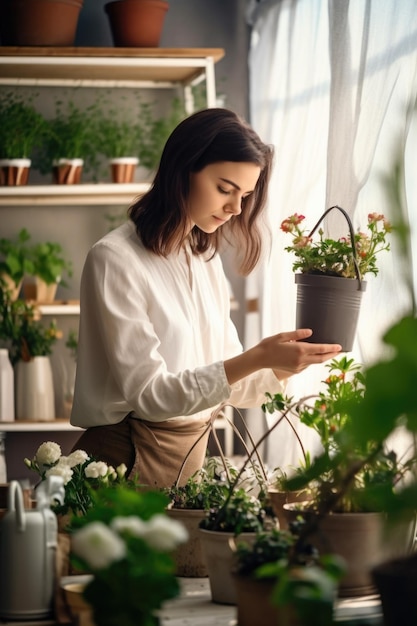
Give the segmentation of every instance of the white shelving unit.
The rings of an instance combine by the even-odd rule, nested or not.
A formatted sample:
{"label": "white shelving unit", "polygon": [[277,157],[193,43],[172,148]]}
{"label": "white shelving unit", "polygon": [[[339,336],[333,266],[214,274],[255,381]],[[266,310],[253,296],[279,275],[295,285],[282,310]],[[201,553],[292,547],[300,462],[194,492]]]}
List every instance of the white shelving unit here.
{"label": "white shelving unit", "polygon": [[[186,111],[190,113],[194,110],[192,87],[200,83],[205,84],[206,102],[208,107],[216,106],[215,64],[224,56],[224,50],[217,48],[122,48],[74,47],[65,48],[11,47],[0,47],[0,85],[46,87],[88,87],[150,89],[183,89]],[[129,204],[135,196],[147,190],[149,184],[145,182],[128,184],[30,185],[15,187],[0,187],[0,207],[25,206],[61,206],[82,205],[113,206]],[[0,432],[66,431],[75,429],[65,420],[55,420],[51,422],[25,422],[18,420],[10,423],[0,422]],[[42,315],[79,315],[78,301],[39,306]],[[233,452],[233,431],[226,419],[218,419],[218,429],[224,429],[225,443],[225,453],[230,456]]]}

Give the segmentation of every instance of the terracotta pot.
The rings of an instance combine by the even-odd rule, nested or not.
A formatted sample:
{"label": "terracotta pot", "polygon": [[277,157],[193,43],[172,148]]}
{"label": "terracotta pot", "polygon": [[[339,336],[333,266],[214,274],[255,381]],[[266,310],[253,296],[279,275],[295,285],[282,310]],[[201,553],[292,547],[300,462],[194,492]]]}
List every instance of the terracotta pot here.
{"label": "terracotta pot", "polygon": [[168,516],[180,522],[186,527],[189,539],[183,544],[179,545],[174,554],[176,566],[176,575],[182,577],[208,577],[208,572],[202,548],[199,531],[199,524],[206,514],[205,510],[201,509],[181,509],[171,508],[166,511]]}
{"label": "terracotta pot", "polygon": [[4,273],[1,273],[1,277],[4,282],[6,283],[6,287],[10,292],[12,301],[15,301],[19,296],[20,291],[22,287],[23,281],[23,279],[17,284],[13,281],[9,275]]}
{"label": "terracotta pot", "polygon": [[233,574],[233,580],[236,588],[237,608],[237,622],[238,626],[276,626],[281,624],[287,626],[301,626],[300,622],[294,612],[293,606],[274,606],[270,600],[276,581],[266,579],[260,580],[254,579],[248,576],[244,576]]}
{"label": "terracotta pot", "polygon": [[280,530],[288,530],[288,517],[284,509],[284,505],[289,503],[306,501],[306,496],[305,492],[281,491],[270,488],[268,490],[268,494],[274,513],[278,520]]}
{"label": "terracotta pot", "polygon": [[0,34],[3,45],[14,46],[70,46],[74,43],[80,10],[83,4],[82,0],[3,0],[0,4]]}
{"label": "terracotta pot", "polygon": [[165,18],[169,5],[165,0],[114,0],[104,5],[110,24],[114,45],[118,47],[158,47],[162,31]]}
{"label": "terracotta pot", "polygon": [[54,161],[52,165],[53,181],[56,184],[80,184],[83,166],[84,162],[83,159],[73,159],[61,158]]}
{"label": "terracotta pot", "polygon": [[[361,596],[375,593],[375,586],[371,576],[371,569],[388,558],[407,554],[412,548],[414,541],[416,523],[415,518],[390,530],[386,526],[386,517],[384,513],[374,512],[362,513],[332,513],[328,515],[321,521],[319,530],[311,536],[310,542],[316,546],[321,554],[331,553],[340,555],[345,561],[347,570],[339,585],[338,597]],[[290,521],[299,515],[308,518],[315,513],[295,509],[290,503],[284,507]]]}
{"label": "terracotta pot", "polygon": [[32,280],[25,280],[23,286],[23,292],[25,300],[35,301],[39,303],[48,304],[54,302],[58,286],[58,283],[47,284],[37,276]]}
{"label": "terracotta pot", "polygon": [[366,282],[355,279],[323,275],[303,274],[295,274],[295,280],[297,287],[296,328],[312,328],[313,334],[307,341],[318,343],[338,343],[342,345],[343,351],[352,351],[359,315],[362,295],[366,288]]}
{"label": "terracotta pot", "polygon": [[110,159],[111,178],[113,183],[129,183],[133,182],[136,168],[140,160],[136,157],[121,157],[119,158]]}
{"label": "terracotta pot", "polygon": [[0,159],[0,186],[19,186],[26,185],[28,181],[31,164],[31,159],[22,158],[18,159]]}
{"label": "terracotta pot", "polygon": [[82,595],[85,587],[85,583],[69,583],[64,586],[64,592],[66,601],[70,609],[71,614],[75,622],[79,626],[95,626],[95,623],[93,619],[93,612],[91,607],[84,599]]}
{"label": "terracotta pot", "polygon": [[207,567],[212,600],[214,603],[225,604],[236,604],[237,600],[235,585],[232,574],[234,563],[234,553],[230,544],[233,539],[237,544],[240,540],[249,543],[255,541],[256,533],[243,533],[236,538],[232,532],[212,531],[199,528],[199,531],[202,548]]}

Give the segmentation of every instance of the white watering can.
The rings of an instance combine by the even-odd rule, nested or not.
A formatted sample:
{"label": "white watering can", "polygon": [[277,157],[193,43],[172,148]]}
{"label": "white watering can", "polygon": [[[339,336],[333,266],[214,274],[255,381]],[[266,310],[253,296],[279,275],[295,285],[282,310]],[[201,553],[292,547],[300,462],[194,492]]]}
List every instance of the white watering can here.
{"label": "white watering can", "polygon": [[37,509],[24,509],[23,494],[19,482],[13,481],[9,484],[8,499],[8,509],[0,523],[0,618],[17,619],[34,619],[50,617],[53,610],[58,529],[56,516],[50,508],[50,503],[54,500],[63,502],[65,494],[62,477],[51,476],[37,487]]}

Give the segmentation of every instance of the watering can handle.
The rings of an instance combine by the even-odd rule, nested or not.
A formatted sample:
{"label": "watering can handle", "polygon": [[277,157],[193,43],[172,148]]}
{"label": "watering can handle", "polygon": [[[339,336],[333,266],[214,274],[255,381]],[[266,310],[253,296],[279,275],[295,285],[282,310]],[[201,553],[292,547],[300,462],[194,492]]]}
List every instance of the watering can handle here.
{"label": "watering can handle", "polygon": [[21,487],[18,481],[11,481],[9,486],[8,497],[8,510],[16,512],[16,524],[18,532],[24,532],[26,523],[26,518],[24,506],[23,495]]}
{"label": "watering can handle", "polygon": [[361,276],[357,259],[357,253],[355,243],[355,235],[352,223],[350,218],[347,212],[342,208],[336,205],[327,209],[318,221],[310,232],[308,236],[311,237],[314,233],[320,224],[330,211],[337,209],[342,213],[346,220],[348,225],[349,231],[352,250],[353,261],[355,268],[355,272],[360,286],[361,282]]}

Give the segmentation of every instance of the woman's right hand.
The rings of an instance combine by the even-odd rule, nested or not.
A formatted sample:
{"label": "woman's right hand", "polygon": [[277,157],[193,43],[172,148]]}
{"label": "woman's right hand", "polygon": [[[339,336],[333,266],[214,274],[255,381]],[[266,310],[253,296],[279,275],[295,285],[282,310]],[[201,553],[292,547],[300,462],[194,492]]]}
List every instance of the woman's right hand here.
{"label": "woman's right hand", "polygon": [[280,333],[263,339],[260,343],[237,356],[225,361],[224,365],[229,384],[231,385],[252,373],[264,368],[271,368],[279,380],[285,379],[304,370],[310,365],[322,363],[338,356],[342,349],[341,345],[335,344],[311,343],[303,340],[313,335],[311,329],[300,329],[293,331]]}

